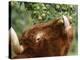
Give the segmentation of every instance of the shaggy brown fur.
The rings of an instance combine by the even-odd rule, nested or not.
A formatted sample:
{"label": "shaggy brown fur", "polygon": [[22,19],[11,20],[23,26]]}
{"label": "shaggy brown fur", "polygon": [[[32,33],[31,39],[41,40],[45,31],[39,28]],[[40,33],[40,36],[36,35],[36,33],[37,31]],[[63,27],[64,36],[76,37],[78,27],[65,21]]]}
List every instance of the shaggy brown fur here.
{"label": "shaggy brown fur", "polygon": [[24,47],[24,51],[19,55],[14,58],[24,58],[37,57],[41,57],[56,56],[63,56],[67,54],[70,46],[73,35],[72,33],[72,29],[71,28],[70,32],[66,32],[65,30],[64,23],[58,22],[62,19],[55,19],[57,20],[53,20],[47,23],[35,24],[37,25],[32,26],[32,28],[27,31],[24,31],[20,40],[21,45],[25,46]]}

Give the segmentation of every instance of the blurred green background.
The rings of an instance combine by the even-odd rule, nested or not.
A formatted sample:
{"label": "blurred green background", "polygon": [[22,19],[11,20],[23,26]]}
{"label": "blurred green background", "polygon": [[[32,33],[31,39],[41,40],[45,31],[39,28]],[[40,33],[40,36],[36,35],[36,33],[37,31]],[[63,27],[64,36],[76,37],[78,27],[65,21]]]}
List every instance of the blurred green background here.
{"label": "blurred green background", "polygon": [[14,29],[19,37],[21,34],[25,29],[26,28],[30,27],[35,24],[47,22],[52,19],[55,18],[61,17],[62,15],[71,16],[72,18],[72,25],[74,29],[75,33],[72,45],[69,53],[67,54],[70,55],[77,55],[78,53],[78,30],[77,32],[78,28],[77,29],[78,25],[78,6],[76,5],[62,4],[47,3],[40,3],[36,2],[38,3],[27,2],[13,1],[11,1],[9,5],[11,6],[11,17],[10,15],[11,19],[11,25]]}

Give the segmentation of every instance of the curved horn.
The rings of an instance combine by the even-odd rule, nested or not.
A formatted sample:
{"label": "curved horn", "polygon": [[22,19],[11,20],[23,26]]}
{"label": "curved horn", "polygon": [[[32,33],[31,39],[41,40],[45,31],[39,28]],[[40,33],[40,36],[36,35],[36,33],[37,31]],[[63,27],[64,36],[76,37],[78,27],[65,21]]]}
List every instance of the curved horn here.
{"label": "curved horn", "polygon": [[68,40],[73,38],[73,29],[71,25],[68,17],[64,16],[63,15],[63,20],[64,18],[63,22],[64,20],[65,30],[67,34]]}
{"label": "curved horn", "polygon": [[64,23],[65,27],[70,26],[70,23],[67,17],[63,15]]}
{"label": "curved horn", "polygon": [[69,21],[68,17],[67,17],[63,15],[63,18],[65,29],[68,30],[72,28]]}
{"label": "curved horn", "polygon": [[[11,42],[10,41],[11,45],[11,48],[12,52],[16,53],[14,54],[19,54],[20,53],[24,50],[22,45],[20,45],[17,35],[13,28],[11,26],[10,32],[11,40],[10,38]],[[13,55],[13,54],[12,53],[12,55]]]}

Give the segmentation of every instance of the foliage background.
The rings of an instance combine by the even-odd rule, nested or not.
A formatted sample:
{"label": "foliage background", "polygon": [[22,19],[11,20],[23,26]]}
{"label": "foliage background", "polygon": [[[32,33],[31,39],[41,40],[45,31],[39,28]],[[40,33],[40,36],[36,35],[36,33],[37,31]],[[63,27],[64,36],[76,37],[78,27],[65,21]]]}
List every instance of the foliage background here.
{"label": "foliage background", "polygon": [[30,27],[35,24],[47,22],[52,19],[55,18],[63,16],[61,15],[71,16],[72,18],[72,24],[74,28],[75,33],[72,45],[69,53],[67,54],[70,55],[77,55],[78,53],[78,36],[77,38],[78,34],[76,33],[78,33],[77,29],[78,30],[77,26],[78,28],[78,6],[76,5],[62,4],[47,3],[42,3],[36,2],[38,3],[33,2],[35,3],[29,2],[23,2],[15,1],[11,1],[9,5],[10,5],[11,11],[11,17],[10,15],[11,19],[11,25],[14,29],[18,35],[19,37],[21,34],[25,29],[26,28]]}

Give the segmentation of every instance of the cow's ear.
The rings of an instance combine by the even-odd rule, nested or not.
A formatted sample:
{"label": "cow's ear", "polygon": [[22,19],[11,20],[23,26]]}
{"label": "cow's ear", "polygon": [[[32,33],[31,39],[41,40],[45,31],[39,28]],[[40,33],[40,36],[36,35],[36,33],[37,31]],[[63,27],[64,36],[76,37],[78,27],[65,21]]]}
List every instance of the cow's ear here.
{"label": "cow's ear", "polygon": [[63,22],[64,24],[63,19],[60,19],[56,22],[59,24],[63,24]]}
{"label": "cow's ear", "polygon": [[56,26],[63,25],[63,23],[64,23],[62,18],[58,17],[59,18],[56,18],[51,21],[50,22],[51,27],[52,26]]}
{"label": "cow's ear", "polygon": [[58,27],[63,27],[64,26],[64,22],[63,19],[59,18],[56,23],[55,26]]}

